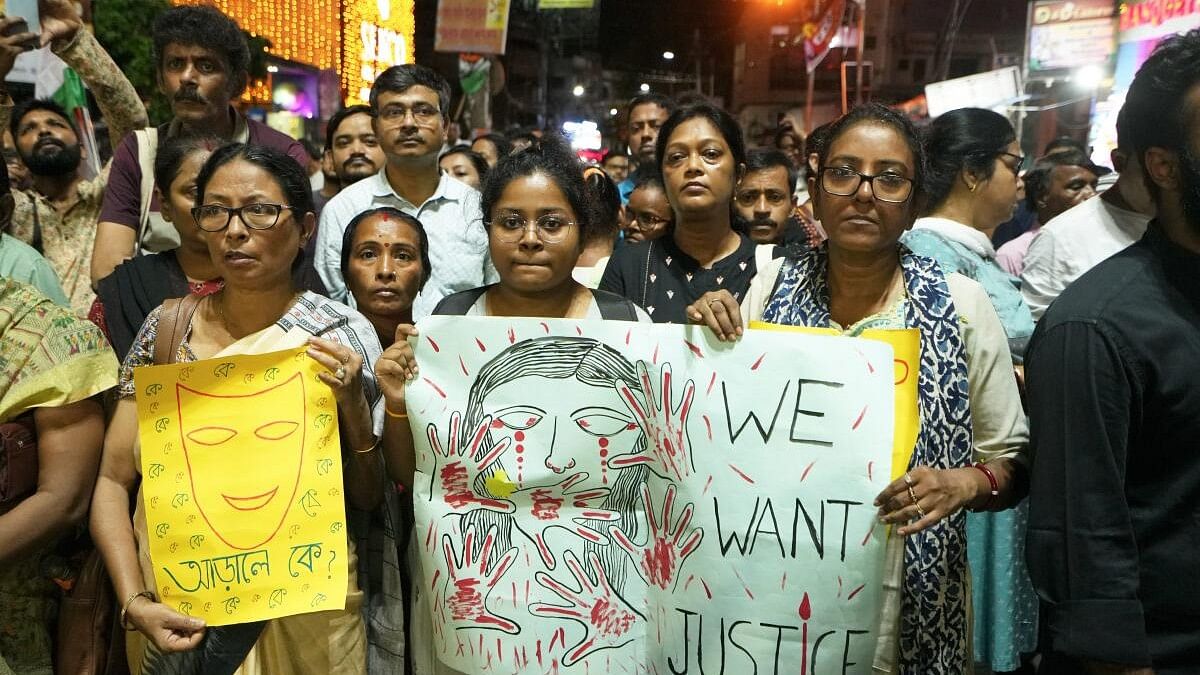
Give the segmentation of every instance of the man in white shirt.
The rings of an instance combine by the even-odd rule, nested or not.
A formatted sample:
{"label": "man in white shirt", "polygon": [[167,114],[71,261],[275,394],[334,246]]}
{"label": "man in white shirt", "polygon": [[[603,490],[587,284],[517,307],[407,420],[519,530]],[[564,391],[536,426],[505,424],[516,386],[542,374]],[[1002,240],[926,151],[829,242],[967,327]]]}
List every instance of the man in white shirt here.
{"label": "man in white shirt", "polygon": [[1115,184],[1101,194],[1075,206],[1049,221],[1033,240],[1026,254],[1021,275],[1021,292],[1035,320],[1039,320],[1049,305],[1069,285],[1097,264],[1139,240],[1145,232],[1149,221],[1154,215],[1153,201],[1146,187],[1142,169],[1135,153],[1128,148],[1128,139],[1121,134],[1125,110],[1118,117],[1118,148],[1112,151],[1111,158],[1119,176]]}
{"label": "man in white shirt", "polygon": [[444,77],[424,66],[408,64],[391,67],[375,79],[370,98],[375,134],[387,160],[381,172],[345,188],[324,207],[320,218],[314,264],[332,299],[350,302],[340,267],[344,233],[350,221],[359,213],[377,206],[393,206],[419,219],[426,230],[433,273],[412,306],[414,320],[428,315],[443,296],[495,282],[499,278],[490,260],[479,192],[439,171],[438,154],[446,140],[451,90]]}

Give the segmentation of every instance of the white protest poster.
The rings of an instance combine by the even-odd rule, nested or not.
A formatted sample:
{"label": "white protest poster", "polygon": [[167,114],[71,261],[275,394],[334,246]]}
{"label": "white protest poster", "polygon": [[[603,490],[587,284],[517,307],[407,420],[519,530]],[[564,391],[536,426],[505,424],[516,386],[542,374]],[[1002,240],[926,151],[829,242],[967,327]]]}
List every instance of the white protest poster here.
{"label": "white protest poster", "polygon": [[435,654],[444,665],[468,673],[801,673],[869,672],[878,627],[886,530],[877,520],[873,499],[890,481],[893,431],[893,351],[882,341],[752,330],[733,346],[719,343],[700,327],[592,321],[431,317],[422,323],[415,347],[421,374],[408,387],[407,403],[416,441],[415,536],[421,567],[414,581],[430,599]]}

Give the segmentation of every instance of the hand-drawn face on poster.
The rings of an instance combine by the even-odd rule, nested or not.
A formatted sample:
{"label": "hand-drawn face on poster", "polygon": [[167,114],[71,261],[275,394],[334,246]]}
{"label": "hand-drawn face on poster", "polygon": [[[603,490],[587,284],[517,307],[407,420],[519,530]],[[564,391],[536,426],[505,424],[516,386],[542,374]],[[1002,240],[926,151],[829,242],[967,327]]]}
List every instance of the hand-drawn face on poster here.
{"label": "hand-drawn face on poster", "polygon": [[209,625],[231,624],[344,607],[348,576],[344,502],[336,407],[331,390],[316,377],[322,367],[300,349],[257,355],[248,355],[135,369],[143,498],[156,596],[181,612],[205,619]]}
{"label": "hand-drawn face on poster", "polygon": [[[749,372],[753,355],[746,351],[722,366],[700,339],[681,340],[683,328],[521,320],[513,324],[459,319],[452,329],[433,316],[416,350],[422,377],[408,388],[409,413],[417,431],[416,544],[420,558],[418,612],[428,612],[436,658],[457,670],[474,673],[500,662],[506,672],[663,672],[695,669],[699,640],[716,647],[739,631],[731,623],[791,622],[796,627],[795,656],[799,660],[800,604],[808,601],[801,582],[790,585],[785,570],[803,567],[803,556],[785,555],[810,530],[795,506],[795,485],[772,479],[771,472],[790,473],[797,484],[804,464],[763,451],[793,444],[787,438],[805,435],[806,420],[783,409],[808,409],[785,376],[725,376],[732,367]],[[733,638],[753,647],[745,664],[770,669],[776,648],[773,630],[742,628]],[[830,550],[844,545],[839,509],[815,494],[808,505]],[[868,503],[845,507],[844,528],[873,549],[882,541],[873,532],[874,510]],[[891,418],[883,411],[865,432],[883,438],[877,456],[887,461]],[[771,399],[756,412],[746,399],[756,380]],[[862,476],[861,493],[887,485],[887,466],[874,477]],[[851,569],[840,582],[843,599],[860,575]],[[737,569],[759,571],[760,564],[771,571],[740,582]],[[839,402],[837,423],[851,424],[848,402]],[[885,381],[872,394],[885,408],[890,394]],[[764,501],[767,495],[777,497],[768,521]],[[759,457],[736,457],[741,445]],[[700,613],[712,610],[711,621],[699,625]],[[864,460],[858,473],[871,473]]]}

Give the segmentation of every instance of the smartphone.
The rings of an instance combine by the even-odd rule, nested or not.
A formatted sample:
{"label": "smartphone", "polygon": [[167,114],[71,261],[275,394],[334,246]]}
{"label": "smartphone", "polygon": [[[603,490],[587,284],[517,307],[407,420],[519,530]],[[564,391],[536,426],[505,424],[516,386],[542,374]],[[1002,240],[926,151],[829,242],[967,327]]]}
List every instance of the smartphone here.
{"label": "smartphone", "polygon": [[[8,36],[26,32],[41,33],[40,23],[37,0],[0,0],[0,13],[10,17],[19,17],[22,21],[10,26],[3,34]],[[26,49],[36,49],[39,45],[39,41],[35,39],[26,45]]]}

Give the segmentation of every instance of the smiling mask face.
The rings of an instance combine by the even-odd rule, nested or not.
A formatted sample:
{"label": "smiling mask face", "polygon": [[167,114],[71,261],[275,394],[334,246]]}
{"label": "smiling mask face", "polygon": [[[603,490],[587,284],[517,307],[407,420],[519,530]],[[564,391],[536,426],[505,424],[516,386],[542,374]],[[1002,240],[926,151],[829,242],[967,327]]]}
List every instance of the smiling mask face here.
{"label": "smiling mask face", "polygon": [[[303,378],[298,373],[285,382],[253,394],[234,396],[214,396],[193,390],[181,384],[176,385],[180,414],[180,429],[195,503],[213,532],[230,547],[245,550],[261,547],[277,533],[295,496],[300,476],[305,438],[305,395]],[[255,457],[255,471],[246,470],[248,457]]]}

